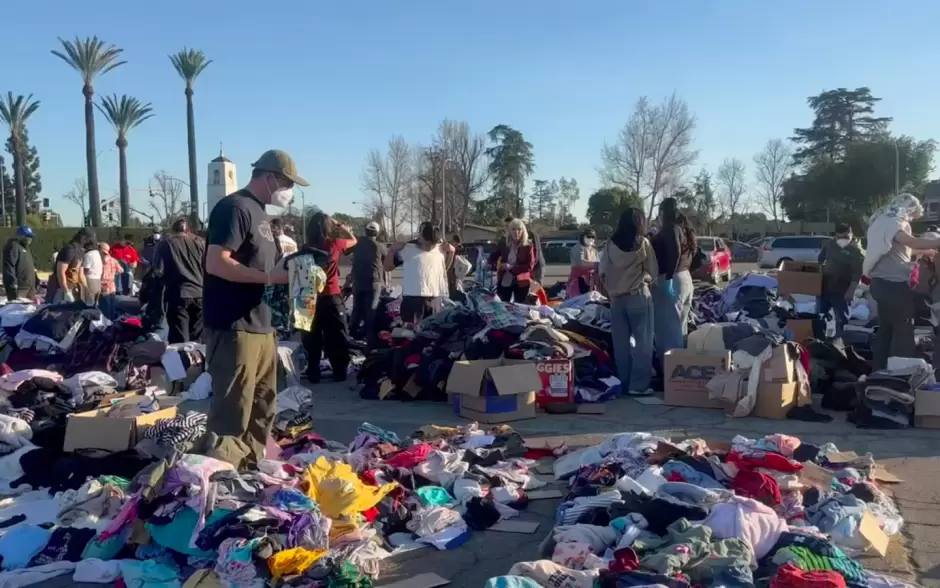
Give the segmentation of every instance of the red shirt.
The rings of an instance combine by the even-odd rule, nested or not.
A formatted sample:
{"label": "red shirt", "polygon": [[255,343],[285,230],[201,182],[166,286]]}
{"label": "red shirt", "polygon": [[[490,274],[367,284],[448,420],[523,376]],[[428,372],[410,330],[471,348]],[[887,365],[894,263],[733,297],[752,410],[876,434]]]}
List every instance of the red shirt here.
{"label": "red shirt", "polygon": [[113,244],[110,251],[112,257],[128,264],[139,263],[139,257],[138,253],[134,247],[122,244]]}
{"label": "red shirt", "polygon": [[325,270],[327,280],[324,289],[324,295],[339,296],[342,291],[339,282],[339,275],[338,264],[339,258],[345,250],[353,246],[354,241],[346,239],[330,239],[324,248],[330,254],[330,262],[328,266]]}

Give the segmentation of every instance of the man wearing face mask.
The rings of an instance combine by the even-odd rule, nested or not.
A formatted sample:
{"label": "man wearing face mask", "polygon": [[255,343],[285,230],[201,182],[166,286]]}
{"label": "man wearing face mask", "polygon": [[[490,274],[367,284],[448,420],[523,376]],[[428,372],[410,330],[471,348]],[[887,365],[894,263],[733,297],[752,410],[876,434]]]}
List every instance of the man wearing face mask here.
{"label": "man wearing face mask", "polygon": [[835,226],[836,233],[835,238],[828,241],[820,252],[818,260],[823,266],[822,270],[823,276],[822,293],[817,302],[817,313],[824,314],[831,310],[834,315],[836,330],[836,338],[841,338],[850,315],[850,305],[862,274],[864,255],[857,240],[853,236],[851,227],[844,222]]}
{"label": "man wearing face mask", "polygon": [[308,182],[298,175],[294,160],[284,151],[271,150],[264,153],[253,165],[251,180],[246,187],[220,200],[213,208],[208,223],[203,294],[203,316],[208,368],[212,381],[212,398],[203,450],[206,455],[240,466],[255,467],[264,457],[265,445],[272,428],[276,405],[276,337],[270,309],[264,301],[265,286],[287,283],[287,272],[276,260],[275,239],[265,205],[287,207],[293,199],[293,185],[308,186]]}

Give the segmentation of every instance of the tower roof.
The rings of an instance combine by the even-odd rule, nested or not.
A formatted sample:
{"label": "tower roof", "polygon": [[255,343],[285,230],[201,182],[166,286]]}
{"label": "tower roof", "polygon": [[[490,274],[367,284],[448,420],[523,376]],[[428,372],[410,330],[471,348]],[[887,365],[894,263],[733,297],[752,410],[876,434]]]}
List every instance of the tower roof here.
{"label": "tower roof", "polygon": [[219,156],[211,161],[213,162],[211,163],[234,163],[223,155],[222,145],[220,142],[220,149]]}

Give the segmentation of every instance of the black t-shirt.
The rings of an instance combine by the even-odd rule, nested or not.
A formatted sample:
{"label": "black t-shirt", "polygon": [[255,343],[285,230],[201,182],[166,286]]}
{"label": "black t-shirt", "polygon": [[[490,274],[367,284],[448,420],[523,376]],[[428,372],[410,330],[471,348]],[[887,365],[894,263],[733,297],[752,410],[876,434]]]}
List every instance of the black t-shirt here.
{"label": "black t-shirt", "polygon": [[[276,249],[268,217],[263,204],[246,190],[241,190],[217,202],[211,213],[208,225],[206,246],[217,245],[233,252],[232,257],[243,265],[269,273],[275,265]],[[264,301],[265,284],[234,283],[205,272],[204,277],[204,326],[210,329],[244,331],[254,333],[273,333],[271,310]]]}
{"label": "black t-shirt", "polygon": [[198,236],[187,234],[176,234],[162,241],[157,247],[153,260],[154,268],[162,269],[165,283],[167,299],[175,299],[201,298],[203,291],[203,262],[205,255],[205,242]]}
{"label": "black t-shirt", "polygon": [[373,289],[373,284],[384,282],[384,262],[387,249],[384,243],[380,243],[373,237],[364,237],[359,239],[353,250],[353,266],[352,270],[354,285],[357,291]]}
{"label": "black t-shirt", "polygon": [[81,266],[84,255],[84,249],[78,244],[70,242],[60,249],[57,255],[55,264],[47,283],[47,291],[46,300],[51,303],[56,293],[63,286],[58,283],[57,268],[59,263],[65,263],[68,267],[66,274],[68,277],[68,271]]}

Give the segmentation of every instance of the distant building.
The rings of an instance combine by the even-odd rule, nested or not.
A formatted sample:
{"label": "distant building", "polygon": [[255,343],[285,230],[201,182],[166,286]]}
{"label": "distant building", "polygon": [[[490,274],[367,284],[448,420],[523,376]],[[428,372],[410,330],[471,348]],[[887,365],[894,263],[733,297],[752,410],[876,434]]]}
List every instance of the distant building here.
{"label": "distant building", "polygon": [[235,164],[224,156],[220,150],[219,156],[211,161],[208,166],[207,183],[207,206],[206,221],[216,203],[226,196],[238,190]]}

